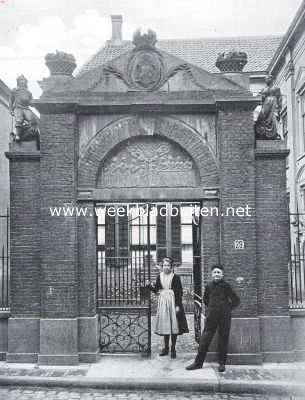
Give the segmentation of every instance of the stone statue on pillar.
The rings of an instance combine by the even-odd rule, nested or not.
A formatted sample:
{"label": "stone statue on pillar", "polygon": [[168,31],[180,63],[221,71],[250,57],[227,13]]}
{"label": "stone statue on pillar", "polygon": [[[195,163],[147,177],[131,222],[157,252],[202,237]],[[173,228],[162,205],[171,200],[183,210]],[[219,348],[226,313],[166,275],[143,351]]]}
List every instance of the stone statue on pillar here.
{"label": "stone statue on pillar", "polygon": [[280,135],[278,134],[277,127],[280,117],[280,113],[282,105],[282,100],[280,88],[276,87],[272,87],[272,83],[273,79],[271,75],[266,77],[266,81],[267,87],[261,92],[262,98],[262,104],[255,109],[254,114],[254,127],[256,139],[261,140],[270,140],[281,139]]}
{"label": "stone statue on pillar", "polygon": [[15,122],[15,126],[16,132],[11,133],[13,140],[17,142],[28,141],[36,140],[37,145],[37,149],[39,149],[40,137],[38,118],[33,112],[30,108],[32,101],[32,95],[27,86],[27,79],[22,75],[17,78],[17,87],[12,90],[9,103],[10,113],[14,118]]}

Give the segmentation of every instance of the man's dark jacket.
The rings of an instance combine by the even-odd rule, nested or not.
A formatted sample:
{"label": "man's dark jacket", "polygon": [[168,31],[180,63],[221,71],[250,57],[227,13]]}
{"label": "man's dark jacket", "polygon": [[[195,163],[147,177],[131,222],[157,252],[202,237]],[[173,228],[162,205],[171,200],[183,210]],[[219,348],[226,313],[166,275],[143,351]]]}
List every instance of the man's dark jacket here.
{"label": "man's dark jacket", "polygon": [[240,304],[240,299],[228,283],[222,279],[217,282],[213,281],[207,284],[205,288],[203,299],[204,304],[207,308],[207,313],[218,311],[228,313],[226,312],[231,312],[232,309]]}

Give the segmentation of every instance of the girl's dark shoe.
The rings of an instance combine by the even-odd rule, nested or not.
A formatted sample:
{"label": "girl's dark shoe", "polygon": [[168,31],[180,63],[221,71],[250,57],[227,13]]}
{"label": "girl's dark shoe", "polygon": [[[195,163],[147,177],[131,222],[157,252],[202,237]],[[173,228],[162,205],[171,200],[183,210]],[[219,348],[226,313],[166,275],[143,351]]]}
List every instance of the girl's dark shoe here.
{"label": "girl's dark shoe", "polygon": [[176,359],[176,350],[171,350],[171,359]]}
{"label": "girl's dark shoe", "polygon": [[158,355],[161,356],[165,356],[169,354],[169,349],[163,348],[160,354]]}
{"label": "girl's dark shoe", "polygon": [[218,368],[218,371],[221,372],[225,372],[225,365],[224,364],[220,364]]}

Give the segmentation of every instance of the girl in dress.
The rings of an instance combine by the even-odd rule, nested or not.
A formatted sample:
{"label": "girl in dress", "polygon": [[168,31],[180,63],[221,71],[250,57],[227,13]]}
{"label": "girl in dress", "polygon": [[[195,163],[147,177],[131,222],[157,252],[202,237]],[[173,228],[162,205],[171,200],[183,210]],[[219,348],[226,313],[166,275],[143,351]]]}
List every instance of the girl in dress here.
{"label": "girl in dress", "polygon": [[177,335],[189,332],[186,318],[182,302],[183,291],[180,277],[173,272],[173,260],[167,256],[162,262],[162,270],[158,276],[154,285],[149,285],[151,290],[155,293],[159,292],[158,304],[156,318],[155,333],[164,337],[164,347],[159,355],[164,356],[169,354],[169,340],[171,335],[171,358],[176,358],[176,345]]}

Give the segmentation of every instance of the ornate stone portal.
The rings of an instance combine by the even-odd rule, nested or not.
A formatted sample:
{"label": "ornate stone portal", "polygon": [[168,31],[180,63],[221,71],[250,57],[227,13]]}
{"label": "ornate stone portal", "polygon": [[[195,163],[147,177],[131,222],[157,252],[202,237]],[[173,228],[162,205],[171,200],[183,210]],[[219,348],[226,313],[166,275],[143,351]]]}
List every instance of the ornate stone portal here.
{"label": "ornate stone portal", "polygon": [[122,144],[103,162],[97,184],[98,187],[179,187],[183,186],[186,187],[197,186],[198,181],[196,167],[189,155],[175,144],[160,138],[152,137],[146,137],[126,141]]}
{"label": "ornate stone portal", "polygon": [[[288,310],[288,281],[287,270],[289,246],[285,178],[285,158],[287,154],[282,141],[254,141],[252,113],[257,103],[247,90],[219,74],[212,74],[190,65],[183,60],[161,51],[146,48],[148,38],[154,44],[156,37],[149,33],[138,37],[138,47],[116,58],[104,66],[81,76],[72,78],[69,57],[57,54],[55,59],[67,58],[69,69],[56,68],[51,76],[42,96],[35,104],[40,113],[43,145],[43,153],[11,151],[6,154],[10,161],[11,199],[10,232],[10,263],[11,271],[10,315],[7,325],[7,360],[13,362],[37,362],[41,364],[72,364],[97,361],[100,345],[107,345],[114,336],[124,350],[139,350],[150,335],[149,319],[130,313],[127,306],[123,320],[109,312],[106,319],[102,320],[101,308],[108,305],[102,297],[98,298],[97,284],[101,277],[102,244],[98,242],[95,209],[96,204],[125,204],[130,201],[201,202],[204,207],[219,207],[223,210],[251,206],[250,216],[203,217],[196,239],[199,270],[204,280],[211,266],[222,259],[228,281],[235,286],[242,300],[238,309],[234,310],[229,352],[230,362],[247,363],[274,362],[292,357],[295,348],[305,353],[304,346],[294,342]],[[65,207],[72,204],[87,210],[90,216],[55,216],[49,211],[52,206]],[[175,244],[183,245],[177,234],[179,226],[168,219],[165,226],[178,229],[166,232],[166,250]],[[114,250],[126,249],[126,239],[120,228],[123,220],[116,221]],[[159,63],[153,54],[160,54],[164,67],[159,81]],[[82,118],[92,118],[85,126],[82,133],[78,122]],[[244,250],[235,247],[236,239],[244,241]],[[123,262],[110,266],[117,274]],[[137,309],[137,298],[132,298],[131,308]],[[142,282],[138,269],[135,275],[138,285]],[[210,131],[206,120],[215,120]],[[127,260],[117,252],[115,259]],[[138,186],[138,191],[125,188]],[[160,90],[172,78],[165,90]],[[142,265],[148,261],[144,254]],[[125,330],[134,329],[131,335]]]}

